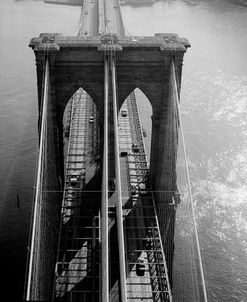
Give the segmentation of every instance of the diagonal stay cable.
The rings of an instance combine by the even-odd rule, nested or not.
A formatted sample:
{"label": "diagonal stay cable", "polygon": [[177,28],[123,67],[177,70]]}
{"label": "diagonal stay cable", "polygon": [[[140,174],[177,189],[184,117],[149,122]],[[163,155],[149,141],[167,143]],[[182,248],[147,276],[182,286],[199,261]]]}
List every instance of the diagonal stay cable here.
{"label": "diagonal stay cable", "polygon": [[175,70],[174,61],[172,61],[171,70],[171,79],[174,85],[172,85],[174,92],[178,114],[179,121],[181,132],[183,151],[186,169],[186,176],[188,185],[189,193],[189,197],[191,206],[193,221],[194,229],[195,233],[197,250],[199,261],[199,265],[202,284],[203,290],[204,302],[208,301],[207,297],[207,293],[203,267],[201,251],[198,233],[194,204],[191,186],[189,168],[188,164],[188,160],[186,150],[186,146],[183,128],[183,126],[180,107],[178,93],[176,77]]}

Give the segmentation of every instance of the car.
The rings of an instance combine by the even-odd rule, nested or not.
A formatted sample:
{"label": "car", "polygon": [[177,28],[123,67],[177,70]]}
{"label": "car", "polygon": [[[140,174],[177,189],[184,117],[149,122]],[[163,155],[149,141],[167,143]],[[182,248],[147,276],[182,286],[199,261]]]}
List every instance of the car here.
{"label": "car", "polygon": [[139,193],[142,195],[146,195],[147,193],[146,189],[146,185],[144,183],[140,183],[139,186]]}
{"label": "car", "polygon": [[66,198],[69,198],[74,199],[75,197],[75,191],[70,188],[69,188],[66,193]]}
{"label": "car", "polygon": [[137,261],[136,268],[136,275],[139,276],[144,276],[145,274],[146,267],[145,264],[145,259],[141,257],[139,257]]}
{"label": "car", "polygon": [[77,177],[72,177],[71,176],[70,181],[71,186],[72,186],[76,185],[78,181]]}
{"label": "car", "polygon": [[136,185],[132,185],[131,188],[131,193],[134,195],[138,194],[137,193],[137,186]]}
{"label": "car", "polygon": [[94,123],[94,117],[92,115],[89,120],[90,123]]}
{"label": "car", "polygon": [[122,117],[126,117],[127,115],[127,110],[126,109],[122,109],[121,112]]}
{"label": "car", "polygon": [[143,126],[142,129],[143,137],[147,137],[147,133],[145,128]]}
{"label": "car", "polygon": [[70,127],[71,126],[67,125],[64,130],[64,134],[66,138],[67,137],[68,139],[70,132]]}
{"label": "car", "polygon": [[138,144],[137,143],[133,143],[132,146],[132,151],[135,152],[139,152],[140,150],[140,148]]}
{"label": "car", "polygon": [[128,154],[128,152],[126,151],[121,151],[120,154],[121,157],[126,157]]}

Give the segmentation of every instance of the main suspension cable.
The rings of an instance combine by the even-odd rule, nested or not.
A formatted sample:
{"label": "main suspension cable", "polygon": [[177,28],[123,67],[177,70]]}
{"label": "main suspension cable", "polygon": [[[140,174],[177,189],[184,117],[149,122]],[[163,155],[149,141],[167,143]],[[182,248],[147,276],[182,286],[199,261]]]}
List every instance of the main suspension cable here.
{"label": "main suspension cable", "polygon": [[204,276],[204,272],[202,260],[200,244],[199,240],[198,231],[195,212],[194,205],[193,197],[192,193],[190,177],[188,161],[186,149],[186,146],[184,133],[179,100],[178,93],[176,77],[175,70],[174,61],[172,61],[171,70],[172,82],[173,80],[174,85],[172,85],[174,91],[178,115],[180,127],[182,140],[182,144],[185,163],[186,171],[186,175],[188,186],[189,194],[189,198],[191,206],[192,215],[195,234],[197,251],[199,260],[200,276],[201,274],[202,284],[203,290],[204,302],[208,302],[207,295],[206,285]]}

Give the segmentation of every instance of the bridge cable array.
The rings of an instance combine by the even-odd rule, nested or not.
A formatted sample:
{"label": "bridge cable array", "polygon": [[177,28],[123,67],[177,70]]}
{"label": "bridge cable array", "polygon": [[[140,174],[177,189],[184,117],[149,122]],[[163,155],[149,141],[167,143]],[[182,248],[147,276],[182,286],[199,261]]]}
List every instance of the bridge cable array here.
{"label": "bridge cable array", "polygon": [[35,244],[37,228],[39,227],[39,218],[41,210],[42,197],[44,193],[42,186],[43,171],[45,158],[46,154],[47,124],[48,99],[49,65],[48,61],[47,56],[48,51],[46,46],[44,50],[44,56],[43,58],[44,62],[42,88],[42,94],[40,107],[39,124],[40,132],[38,153],[36,165],[36,181],[34,189],[34,199],[32,215],[31,222],[32,220],[31,227],[32,227],[29,240],[30,244],[28,251],[29,264],[27,268],[26,293],[26,299],[29,300],[31,299],[32,274],[34,265],[34,257],[37,256],[34,251],[35,249]]}
{"label": "bridge cable array", "polygon": [[182,118],[179,100],[178,93],[176,77],[174,62],[175,61],[172,61],[171,70],[171,75],[173,83],[176,105],[177,110],[180,129],[181,137],[182,152],[184,157],[184,161],[186,173],[186,179],[188,187],[188,193],[189,199],[192,215],[194,231],[196,243],[196,246],[198,257],[200,274],[202,287],[203,296],[204,302],[208,302],[206,284],[204,274],[203,264],[202,259],[200,243],[198,234],[198,230],[195,211],[193,196],[192,192],[190,176],[188,159],[186,149],[186,145],[184,131]]}
{"label": "bridge cable array", "polygon": [[[108,40],[106,45],[104,63],[105,73],[105,77],[104,120],[104,155],[102,189],[103,189],[102,196],[102,269],[103,273],[102,278],[102,301],[107,302],[109,301],[109,297],[108,290],[109,292],[108,253],[108,236],[105,235],[108,234],[108,185],[109,181],[108,166],[109,144],[108,137],[109,112],[111,112],[109,104],[112,106],[113,112],[114,138],[115,146],[114,145],[115,155],[115,172],[116,184],[115,191],[117,194],[117,202],[116,207],[119,253],[120,274],[121,294],[121,300],[126,302],[126,285],[125,280],[126,276],[125,265],[126,267],[125,260],[124,235],[123,224],[122,201],[121,182],[120,163],[119,161],[118,128],[117,114],[118,110],[117,106],[116,83],[115,56],[113,41],[113,37],[107,35]],[[111,102],[108,95],[111,91],[112,100]],[[110,73],[112,81],[110,86],[109,83]]]}
{"label": "bridge cable array", "polygon": [[[150,299],[153,301],[172,302],[171,289],[169,283],[165,257],[157,215],[152,192],[146,192],[147,188],[142,189],[139,185],[145,181],[145,173],[137,171],[149,170],[146,164],[146,154],[136,154],[126,159],[128,175],[132,182],[137,184],[138,193],[133,195],[130,188],[133,210],[127,210],[123,215],[122,187],[120,171],[118,133],[116,72],[115,43],[113,35],[108,35],[110,43],[105,46],[104,73],[105,77],[104,88],[104,138],[101,215],[98,228],[102,231],[100,240],[101,248],[101,282],[102,302],[109,302],[109,276],[110,276],[108,259],[109,253],[109,168],[109,123],[108,119],[109,113],[109,103],[113,108],[115,147],[115,176],[116,182],[115,191],[117,195],[116,213],[119,245],[119,257],[121,293],[122,302],[135,298],[139,301]],[[77,217],[71,217],[76,215],[76,211],[71,209],[76,205],[73,203],[62,205],[68,209],[66,213],[70,215],[70,225],[67,219],[61,221],[60,234],[64,224],[64,237],[71,233],[67,230],[72,227],[73,236],[63,241],[64,247],[62,265],[60,277],[61,281],[60,286],[62,292],[61,299],[68,295],[70,300],[73,300],[73,293],[77,294],[76,286],[81,280],[75,273],[79,266],[74,260],[81,259],[80,268],[87,271],[82,277],[86,279],[86,273],[92,272],[89,264],[84,262],[89,260],[89,256],[85,255],[81,250],[89,250],[91,238],[80,238],[81,248],[78,243],[72,242],[71,250],[67,249],[67,243],[72,240],[78,240],[76,232],[80,227]],[[38,177],[42,177],[42,164],[45,154],[42,148],[46,148],[46,139],[44,139],[47,117],[47,93],[49,70],[48,61],[46,61],[44,76],[44,94],[42,98],[41,131],[38,173]],[[137,270],[136,255],[145,255],[147,271],[142,278],[133,275]],[[38,203],[45,191],[40,188],[38,179],[37,181],[35,203],[35,209],[38,210]],[[125,232],[134,225],[138,232],[128,231],[129,237],[124,239]],[[127,258],[128,248],[135,254]],[[64,201],[66,199],[67,191],[65,179]],[[134,122],[134,126],[139,134],[139,125]],[[36,223],[33,223],[33,239],[35,234]],[[149,288],[142,297],[142,288]],[[105,20],[105,35],[108,31],[106,19]],[[110,87],[112,95],[112,102],[109,101]],[[133,169],[130,162],[137,160]],[[132,242],[137,242],[137,247],[130,246]],[[87,293],[82,291],[83,296],[86,300]],[[68,261],[66,252],[71,252]],[[30,249],[33,250],[34,238]],[[38,213],[34,212],[34,220]],[[30,260],[30,268],[34,264]],[[135,284],[133,280],[140,280]],[[74,101],[71,106],[77,105]],[[145,279],[150,283],[144,283]],[[93,226],[92,232],[96,230]],[[113,83],[109,82],[110,77]],[[125,239],[127,243],[125,249]],[[73,275],[69,275],[72,270]],[[151,293],[151,297],[146,296]],[[131,174],[132,169],[135,173]],[[31,272],[28,277],[31,278]]]}

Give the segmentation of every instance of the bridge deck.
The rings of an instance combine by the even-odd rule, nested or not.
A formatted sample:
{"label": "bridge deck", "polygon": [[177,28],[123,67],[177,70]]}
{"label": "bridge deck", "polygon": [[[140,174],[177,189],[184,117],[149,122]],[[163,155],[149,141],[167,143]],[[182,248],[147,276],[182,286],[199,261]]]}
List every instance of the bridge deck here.
{"label": "bridge deck", "polygon": [[[95,105],[85,91],[81,89],[72,96],[69,123],[68,151],[65,167],[65,181],[59,246],[56,271],[57,276],[56,281],[55,295],[58,300],[65,300],[98,301],[100,289],[100,232],[99,209],[100,201],[97,192],[87,192],[87,185],[97,173],[98,163],[96,159],[100,155],[98,146],[99,142],[97,136],[98,118]],[[134,93],[132,93],[123,105],[118,115],[119,147],[120,160],[120,165],[123,217],[126,250],[124,251],[127,270],[125,279],[126,287],[126,296],[128,301],[171,301],[170,296],[166,265],[155,207],[148,183],[148,165],[138,111]],[[124,37],[124,29],[118,0],[97,1],[93,0],[85,0],[81,13],[79,36],[91,36],[99,34],[115,34]],[[109,232],[113,232],[115,221],[115,207],[117,203],[117,196],[114,192],[109,201]],[[116,279],[115,285],[111,285],[111,294],[115,291],[118,283]],[[119,301],[119,289],[115,298],[111,297],[112,301]],[[114,265],[113,261],[110,265],[113,275]]]}

